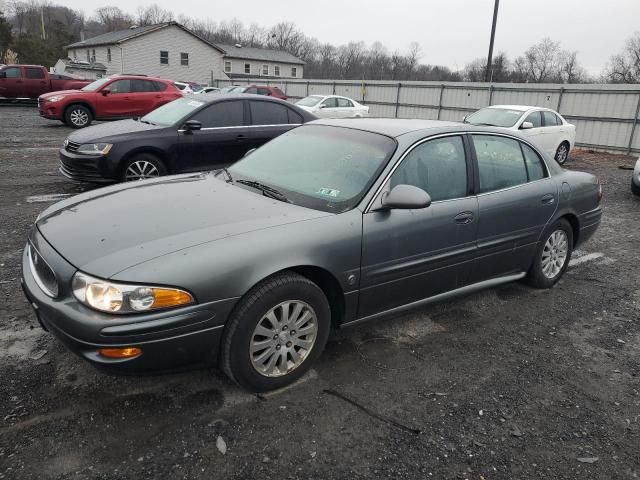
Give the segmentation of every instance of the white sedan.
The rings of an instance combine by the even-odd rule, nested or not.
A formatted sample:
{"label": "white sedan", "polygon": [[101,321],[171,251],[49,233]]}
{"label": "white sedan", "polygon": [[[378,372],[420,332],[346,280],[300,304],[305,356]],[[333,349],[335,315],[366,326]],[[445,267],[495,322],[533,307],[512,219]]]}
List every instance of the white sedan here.
{"label": "white sedan", "polygon": [[481,109],[465,117],[463,122],[478,125],[486,125],[502,127],[519,132],[543,149],[562,166],[568,158],[570,150],[575,146],[576,129],[574,125],[569,123],[560,115],[551,109],[539,107],[511,105],[497,105]]}
{"label": "white sedan", "polygon": [[369,115],[369,107],[361,104],[349,98],[335,95],[310,95],[296,102],[296,105],[321,118],[355,118],[364,117]]}

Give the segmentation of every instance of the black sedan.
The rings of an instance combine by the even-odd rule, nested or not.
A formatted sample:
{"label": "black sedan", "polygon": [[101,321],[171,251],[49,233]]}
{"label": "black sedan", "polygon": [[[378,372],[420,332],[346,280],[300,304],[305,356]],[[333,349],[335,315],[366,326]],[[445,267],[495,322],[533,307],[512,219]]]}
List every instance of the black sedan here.
{"label": "black sedan", "polygon": [[59,151],[61,161],[60,172],[68,178],[79,181],[105,183],[145,179],[170,174],[200,171],[227,166],[241,158],[248,151],[258,147],[281,134],[316,117],[295,105],[273,98],[256,95],[200,95],[178,99],[157,109],[141,118],[102,124],[74,132],[65,140],[63,148]]}
{"label": "black sedan", "polygon": [[330,329],[391,315],[438,300],[525,278],[536,288],[552,288],[568,267],[572,250],[590,238],[600,224],[602,191],[596,176],[562,169],[552,158],[518,134],[495,128],[430,121],[364,119],[314,121],[277,137],[227,169],[117,185],[78,195],[51,206],[36,221],[23,255],[23,287],[42,324],[82,357],[97,365],[130,372],[166,368],[192,362],[217,362],[232,379],[250,390],[265,390],[284,386],[305,374],[324,348]]}

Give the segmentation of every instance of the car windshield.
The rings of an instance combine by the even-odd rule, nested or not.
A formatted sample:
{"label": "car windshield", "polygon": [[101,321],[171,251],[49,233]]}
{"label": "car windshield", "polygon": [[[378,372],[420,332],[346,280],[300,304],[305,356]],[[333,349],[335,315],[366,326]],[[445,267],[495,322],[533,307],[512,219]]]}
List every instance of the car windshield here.
{"label": "car windshield", "polygon": [[244,179],[255,181],[279,191],[292,203],[314,209],[337,213],[352,209],[360,200],[373,183],[392,155],[397,145],[393,139],[379,134],[346,128],[317,125],[307,125],[292,130],[272,140],[232,166],[228,170],[233,180]]}
{"label": "car windshield", "polygon": [[477,125],[487,125],[501,127],[511,127],[515,125],[524,112],[519,110],[496,108],[483,108],[465,118],[465,123]]}
{"label": "car windshield", "polygon": [[104,85],[112,79],[110,78],[104,78],[97,80],[85,86],[80,90],[85,91],[89,91],[91,92],[96,91],[102,87]]}
{"label": "car windshield", "polygon": [[320,96],[313,95],[304,98],[295,103],[301,106],[312,107],[318,104],[324,97]]}
{"label": "car windshield", "polygon": [[174,125],[190,113],[202,106],[204,102],[198,101],[191,98],[180,98],[164,105],[158,108],[141,118],[141,121],[157,125],[166,126]]}

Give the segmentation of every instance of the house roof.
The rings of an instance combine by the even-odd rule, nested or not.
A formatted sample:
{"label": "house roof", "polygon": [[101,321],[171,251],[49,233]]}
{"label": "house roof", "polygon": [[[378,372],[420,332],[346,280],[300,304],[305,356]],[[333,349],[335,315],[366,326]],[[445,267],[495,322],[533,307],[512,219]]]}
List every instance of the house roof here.
{"label": "house roof", "polygon": [[183,30],[187,33],[197,38],[211,47],[224,53],[223,49],[206,40],[175,21],[132,28],[110,32],[87,39],[65,46],[66,49],[74,48],[78,48],[117,44],[142,35],[171,26],[175,26]]}
{"label": "house roof", "polygon": [[225,52],[227,57],[233,58],[274,62],[303,65],[306,63],[294,55],[287,52],[279,50],[253,47],[238,47],[234,45],[222,44],[217,44],[217,46]]}

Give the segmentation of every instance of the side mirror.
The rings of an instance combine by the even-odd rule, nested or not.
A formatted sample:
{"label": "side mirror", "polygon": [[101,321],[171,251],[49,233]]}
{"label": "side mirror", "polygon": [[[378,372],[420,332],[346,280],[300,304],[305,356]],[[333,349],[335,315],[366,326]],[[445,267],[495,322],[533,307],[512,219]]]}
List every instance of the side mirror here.
{"label": "side mirror", "polygon": [[534,126],[532,122],[526,121],[524,122],[523,122],[520,128],[521,129],[530,129],[534,128]]}
{"label": "side mirror", "polygon": [[110,89],[106,88],[104,89],[102,89],[101,92],[102,95],[105,96],[109,95],[111,93]]}
{"label": "side mirror", "polygon": [[462,119],[462,122],[465,123],[466,123],[468,116],[469,115],[465,115]]}
{"label": "side mirror", "polygon": [[256,148],[253,148],[249,150],[243,155],[243,158],[248,156],[256,150]]}
{"label": "side mirror", "polygon": [[327,108],[327,105],[325,104],[321,104],[319,107],[320,109]]}
{"label": "side mirror", "polygon": [[413,185],[401,184],[396,186],[389,192],[383,195],[380,206],[372,210],[377,211],[385,211],[393,209],[421,209],[430,206],[431,202],[431,198],[427,192]]}
{"label": "side mirror", "polygon": [[183,125],[184,130],[189,131],[196,131],[201,130],[202,126],[201,122],[196,120],[189,120]]}

